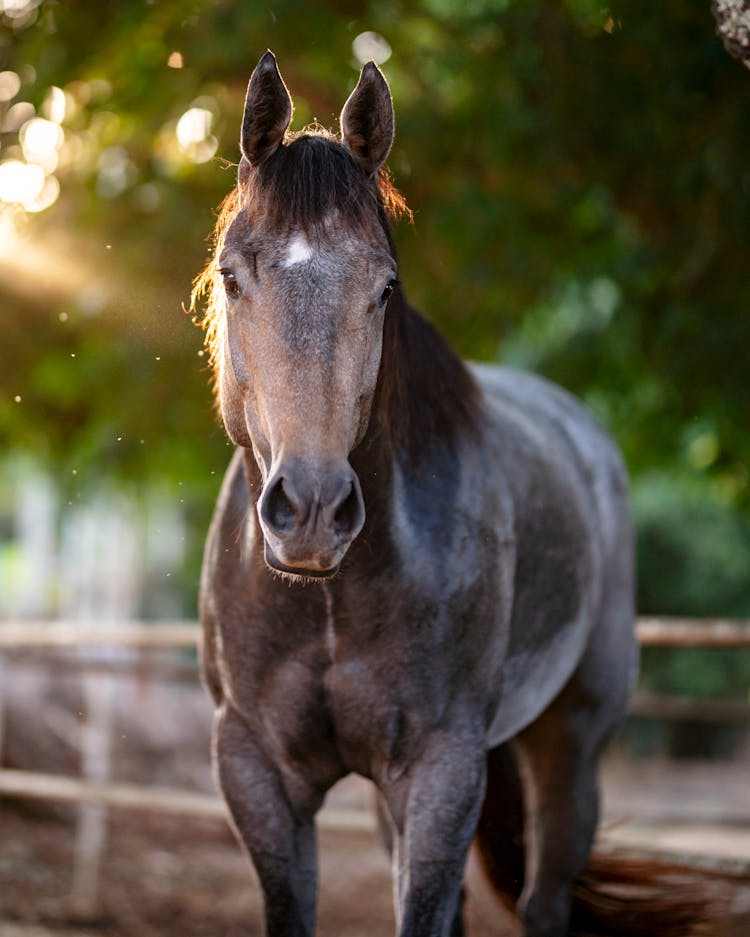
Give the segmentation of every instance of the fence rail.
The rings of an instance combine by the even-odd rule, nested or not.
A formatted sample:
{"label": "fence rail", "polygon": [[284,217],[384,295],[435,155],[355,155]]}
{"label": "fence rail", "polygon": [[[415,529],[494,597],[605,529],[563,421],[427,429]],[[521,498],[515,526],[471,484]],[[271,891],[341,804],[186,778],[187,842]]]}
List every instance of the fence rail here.
{"label": "fence rail", "polygon": [[[19,798],[44,799],[77,803],[93,802],[111,807],[179,814],[207,818],[225,818],[226,808],[217,795],[182,789],[111,782],[97,782],[57,775],[21,770],[2,769],[0,773],[0,795]],[[373,832],[376,828],[374,815],[361,809],[325,807],[318,814],[316,821],[321,829],[340,831]]]}
{"label": "fence rail", "polygon": [[69,621],[40,622],[36,621],[0,622],[0,649],[65,649],[97,647],[117,647],[139,649],[190,649],[198,646],[201,639],[201,628],[196,622],[183,621],[151,623],[137,622],[113,625],[84,625]]}
{"label": "fence rail", "polygon": [[677,647],[750,647],[750,621],[723,619],[690,619],[671,617],[640,617],[637,621],[637,635],[641,646]]}
{"label": "fence rail", "polygon": [[[85,626],[69,621],[40,622],[36,621],[0,622],[0,649],[43,648],[124,647],[138,649],[186,649],[198,647],[201,639],[201,629],[197,623],[189,621],[161,622],[152,624],[141,622],[113,625]],[[722,619],[691,619],[671,617],[640,617],[637,621],[637,636],[641,646],[680,647],[750,647],[750,621]]]}

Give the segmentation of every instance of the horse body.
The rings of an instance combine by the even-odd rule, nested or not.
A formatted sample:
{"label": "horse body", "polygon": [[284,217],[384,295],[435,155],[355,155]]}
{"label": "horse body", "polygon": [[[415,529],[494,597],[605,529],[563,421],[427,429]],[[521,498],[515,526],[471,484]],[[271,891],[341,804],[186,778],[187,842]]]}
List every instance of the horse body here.
{"label": "horse body", "polygon": [[[486,427],[472,459],[457,461],[440,452],[435,462],[421,463],[417,477],[396,461],[381,470],[392,481],[380,516],[373,511],[339,578],[327,584],[294,587],[275,578],[262,563],[263,539],[254,513],[260,484],[255,464],[239,449],[230,467],[208,545],[204,590],[204,617],[230,623],[221,639],[221,659],[233,662],[229,696],[237,702],[246,697],[248,713],[257,710],[269,672],[266,647],[282,640],[296,674],[301,648],[311,653],[307,668],[325,688],[324,706],[315,722],[342,742],[347,713],[354,716],[353,738],[360,743],[383,697],[394,710],[412,714],[421,707],[408,691],[400,707],[390,689],[392,675],[378,686],[378,671],[392,674],[391,660],[410,670],[403,683],[424,701],[424,670],[437,679],[440,698],[447,684],[484,676],[477,719],[485,726],[485,746],[491,748],[514,736],[545,709],[572,675],[600,615],[602,600],[620,609],[625,619],[631,608],[629,569],[631,545],[625,477],[617,451],[584,409],[553,385],[509,368],[477,366],[485,396]],[[629,667],[629,684],[637,673],[631,629],[623,628],[621,655]],[[350,764],[342,760],[342,774],[354,770],[373,778],[378,773],[364,763]],[[248,691],[248,653],[252,654],[261,675]],[[238,629],[232,612],[239,607],[248,624]],[[302,634],[289,628],[296,615],[302,619]],[[287,711],[274,697],[269,711]],[[445,663],[436,656],[436,646],[444,648]],[[286,674],[277,687],[283,697]]]}
{"label": "horse body", "polygon": [[490,478],[494,485],[500,475],[510,491],[516,553],[510,621],[496,624],[508,630],[508,644],[502,664],[501,698],[488,738],[489,748],[507,740],[531,722],[550,703],[572,675],[594,631],[601,640],[609,619],[606,606],[616,609],[617,626],[605,636],[611,647],[612,671],[623,667],[631,686],[638,672],[633,633],[632,536],[627,497],[627,476],[618,450],[589,413],[569,394],[541,378],[509,368],[474,366],[492,415],[488,450],[496,468]]}
{"label": "horse body", "polygon": [[[225,425],[240,446],[228,470],[207,543],[201,591],[205,680],[216,702],[215,753],[217,772],[237,833],[256,866],[264,890],[267,932],[273,937],[313,934],[317,869],[313,819],[329,787],[351,771],[372,779],[379,791],[386,838],[393,846],[397,925],[400,937],[459,935],[462,875],[469,846],[479,824],[479,841],[500,865],[507,845],[505,891],[518,905],[527,937],[557,937],[568,932],[570,885],[586,861],[596,825],[596,763],[602,745],[624,713],[635,670],[632,595],[632,543],[621,459],[601,429],[571,397],[543,380],[502,368],[475,367],[472,376],[404,299],[385,229],[343,251],[360,264],[349,305],[368,309],[359,320],[340,318],[347,280],[335,281],[335,265],[325,252],[342,234],[328,219],[317,239],[295,227],[276,238],[266,276],[285,276],[284,286],[266,287],[267,307],[234,301],[236,280],[260,297],[259,254],[238,249],[243,214],[238,210],[220,249],[223,280],[231,284],[221,335],[220,386]],[[246,178],[269,157],[256,152],[290,117],[274,62],[265,56],[252,78],[243,128]],[[373,127],[379,109],[389,149],[387,87],[372,65],[341,116],[346,145],[380,165],[384,147]],[[523,806],[508,800],[508,844],[490,830],[483,804],[488,781],[494,798],[501,774],[487,752],[505,745],[523,789]],[[350,356],[327,345],[332,321],[361,337]],[[242,316],[255,308],[274,321],[263,335],[251,334]],[[294,365],[280,361],[281,381],[264,362],[276,348],[292,352]],[[284,305],[309,312],[305,321],[273,318]],[[522,854],[509,841],[525,830]],[[294,411],[309,393],[309,410]],[[324,399],[322,421],[313,398]]]}

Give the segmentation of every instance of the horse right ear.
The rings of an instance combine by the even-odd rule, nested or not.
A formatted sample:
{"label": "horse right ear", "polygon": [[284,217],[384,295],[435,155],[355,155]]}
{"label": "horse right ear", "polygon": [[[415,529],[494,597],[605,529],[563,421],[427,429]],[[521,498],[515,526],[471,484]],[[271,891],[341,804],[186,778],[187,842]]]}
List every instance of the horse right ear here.
{"label": "horse right ear", "polygon": [[[250,78],[245,101],[240,142],[240,146],[244,159],[252,165],[257,165],[266,159],[277,150],[291,121],[293,109],[291,98],[278,69],[273,52],[267,51],[259,61]],[[242,175],[242,162],[239,170]]]}
{"label": "horse right ear", "polygon": [[358,164],[369,175],[374,175],[385,161],[392,145],[394,136],[394,114],[392,98],[386,79],[373,61],[363,67],[358,84],[345,104],[340,117],[340,123],[343,141]]}

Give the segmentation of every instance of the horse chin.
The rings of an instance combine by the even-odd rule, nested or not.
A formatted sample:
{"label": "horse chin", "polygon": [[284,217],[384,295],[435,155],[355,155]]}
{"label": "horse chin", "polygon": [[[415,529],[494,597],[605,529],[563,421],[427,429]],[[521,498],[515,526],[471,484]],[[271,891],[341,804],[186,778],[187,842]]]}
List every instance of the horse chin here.
{"label": "horse chin", "polygon": [[275,573],[279,574],[284,578],[298,582],[302,582],[314,580],[319,581],[333,578],[339,572],[340,562],[328,568],[310,567],[299,565],[292,566],[284,563],[278,558],[267,542],[265,544],[264,556],[267,566]]}

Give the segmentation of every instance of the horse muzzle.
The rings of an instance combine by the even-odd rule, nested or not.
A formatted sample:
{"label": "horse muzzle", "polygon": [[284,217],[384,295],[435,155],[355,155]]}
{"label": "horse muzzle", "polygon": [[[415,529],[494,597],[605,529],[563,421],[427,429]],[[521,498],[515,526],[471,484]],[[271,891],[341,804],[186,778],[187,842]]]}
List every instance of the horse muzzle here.
{"label": "horse muzzle", "polygon": [[283,573],[305,577],[324,578],[335,574],[347,550],[364,525],[365,515],[364,503],[358,478],[348,464],[319,471],[311,471],[302,462],[281,463],[268,479],[258,503],[258,514],[265,541],[265,560],[271,568]]}

